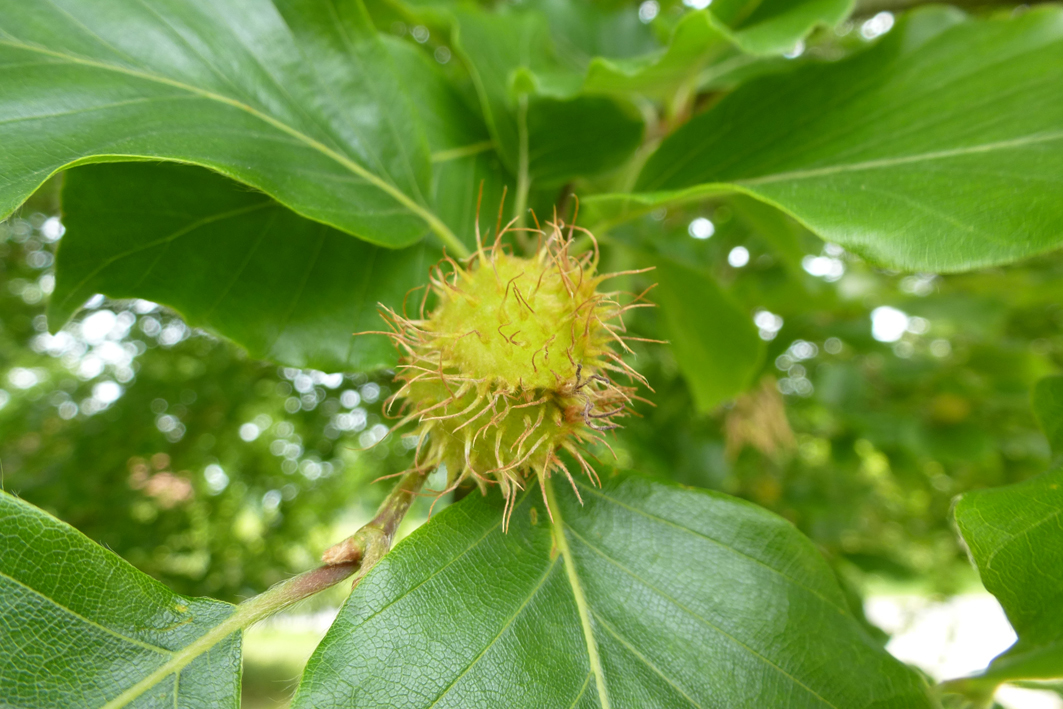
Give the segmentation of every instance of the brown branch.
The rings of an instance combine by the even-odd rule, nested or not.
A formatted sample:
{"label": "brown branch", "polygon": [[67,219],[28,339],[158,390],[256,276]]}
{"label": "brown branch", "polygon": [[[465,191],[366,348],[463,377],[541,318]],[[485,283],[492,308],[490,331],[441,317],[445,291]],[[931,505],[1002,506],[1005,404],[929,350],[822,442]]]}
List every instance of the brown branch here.
{"label": "brown branch", "polygon": [[354,585],[390,550],[397,529],[430,471],[422,467],[406,472],[380,506],[375,517],[353,535],[326,550],[321,559],[328,567],[351,564],[360,564]]}

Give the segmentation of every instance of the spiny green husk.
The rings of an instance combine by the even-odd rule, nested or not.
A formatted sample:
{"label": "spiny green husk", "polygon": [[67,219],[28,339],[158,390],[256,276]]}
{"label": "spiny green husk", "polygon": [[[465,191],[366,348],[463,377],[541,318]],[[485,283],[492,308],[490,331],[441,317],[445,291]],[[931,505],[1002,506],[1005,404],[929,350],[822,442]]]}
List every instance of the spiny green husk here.
{"label": "spiny green husk", "polygon": [[598,293],[598,287],[613,275],[597,275],[597,249],[577,257],[570,255],[572,230],[566,235],[561,224],[549,224],[537,231],[541,243],[534,257],[522,258],[505,252],[499,235],[491,249],[480,248],[463,265],[447,257],[431,271],[430,287],[439,301],[429,316],[411,320],[386,309],[384,314],[401,355],[396,379],[403,384],[388,402],[388,409],[401,400],[403,416],[397,427],[416,420],[418,441],[414,467],[428,471],[445,463],[451,489],[472,478],[485,493],[488,484],[498,483],[507,502],[506,524],[517,491],[524,488],[531,474],[541,482],[557,470],[573,478],[558,454],[565,450],[594,482],[598,477],[580,450],[592,440],[608,446],[602,433],[619,426],[618,420],[628,415],[635,388],[614,383],[608,374],[624,374],[632,381],[646,382],[612,350],[615,343],[626,349],[622,314],[631,308],[648,306],[639,297],[621,306],[618,293]]}

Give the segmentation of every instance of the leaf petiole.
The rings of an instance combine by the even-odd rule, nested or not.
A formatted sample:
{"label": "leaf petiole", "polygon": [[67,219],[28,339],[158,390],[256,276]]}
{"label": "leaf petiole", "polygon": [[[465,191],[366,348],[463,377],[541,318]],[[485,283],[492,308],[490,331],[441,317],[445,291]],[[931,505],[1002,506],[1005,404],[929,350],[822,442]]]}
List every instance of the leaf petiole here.
{"label": "leaf petiole", "polygon": [[398,526],[423,483],[428,471],[416,469],[405,474],[381,505],[375,518],[351,537],[327,550],[323,556],[324,565],[277,584],[261,594],[239,604],[228,618],[196,640],[172,655],[168,661],[105,705],[102,709],[116,709],[126,707],[169,675],[179,673],[186,666],[229,636],[283,609],[322,591],[357,573],[355,585],[389,550]]}
{"label": "leaf petiole", "polygon": [[328,588],[353,574],[360,567],[356,562],[337,565],[322,566],[277,584],[263,593],[239,604],[227,619],[193,642],[173,654],[166,663],[107,703],[102,709],[116,709],[126,707],[169,675],[180,673],[183,668],[235,632],[239,631],[297,602]]}

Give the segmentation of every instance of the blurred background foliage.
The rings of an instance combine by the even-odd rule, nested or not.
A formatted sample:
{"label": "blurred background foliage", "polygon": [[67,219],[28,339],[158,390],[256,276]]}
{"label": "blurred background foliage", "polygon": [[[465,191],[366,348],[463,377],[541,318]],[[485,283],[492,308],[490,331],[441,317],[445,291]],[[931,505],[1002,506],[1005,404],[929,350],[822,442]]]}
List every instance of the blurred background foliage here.
{"label": "blurred background foliage", "polygon": [[[604,271],[642,267],[648,258],[683,264],[713,282],[752,321],[764,349],[747,392],[705,411],[691,392],[692,371],[682,371],[670,346],[637,343],[633,361],[656,391],[611,443],[617,459],[602,459],[603,473],[613,464],[746,498],[787,518],[821,547],[855,597],[877,584],[911,586],[925,593],[953,593],[977,582],[948,517],[952,497],[967,490],[1018,482],[1046,470],[1050,450],[1029,409],[1033,382],[1063,368],[1063,254],[1048,255],[1011,266],[958,275],[904,274],[878,269],[749,198],[733,197],[655,212],[611,231],[602,247]],[[93,299],[59,334],[48,335],[45,311],[63,231],[56,178],[0,228],[0,460],[4,488],[58,516],[181,593],[238,601],[314,564],[323,549],[363,523],[390,485],[371,481],[403,470],[411,458],[409,439],[384,436],[388,423],[380,408],[390,392],[390,371],[330,373],[294,369],[252,360],[237,346],[185,325],[177,314],[151,302]],[[757,74],[785,71],[802,62],[838,59],[890,29],[892,17],[868,12],[831,30],[818,30],[791,58],[763,58],[704,73],[687,108],[640,106],[647,124],[642,155],[677,121],[712,104],[726,88]],[[542,2],[561,55],[625,57],[664,44],[681,13],[679,3],[626,5],[581,23],[571,4]],[[476,97],[450,50],[423,26],[410,26],[387,5],[371,5],[377,25],[435,59],[473,107]],[[732,332],[715,330],[713,313],[694,310],[666,325],[659,310],[639,310],[628,324],[640,336],[673,340],[694,335],[726,351]],[[604,191],[632,180],[641,162],[636,158],[631,175],[612,173],[530,192],[529,202],[540,214],[573,209],[572,193]],[[653,283],[652,274],[624,278],[618,287],[637,293]],[[428,499],[412,515],[411,526],[426,518]],[[588,32],[610,26],[608,38]]]}

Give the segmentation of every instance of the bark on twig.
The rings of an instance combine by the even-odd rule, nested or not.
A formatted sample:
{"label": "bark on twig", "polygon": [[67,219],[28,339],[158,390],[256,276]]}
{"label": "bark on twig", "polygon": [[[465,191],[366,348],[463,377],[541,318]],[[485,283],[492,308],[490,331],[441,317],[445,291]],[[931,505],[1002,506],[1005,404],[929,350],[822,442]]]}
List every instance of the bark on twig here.
{"label": "bark on twig", "polygon": [[374,519],[360,529],[353,535],[326,550],[322,556],[322,561],[329,566],[353,563],[361,563],[355,583],[390,550],[397,528],[407,512],[412,501],[422,486],[429,471],[422,469],[414,469],[402,476],[392,491],[380,506]]}

